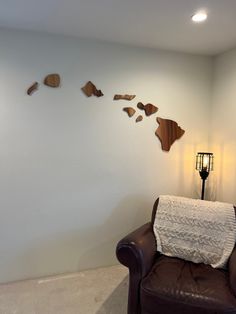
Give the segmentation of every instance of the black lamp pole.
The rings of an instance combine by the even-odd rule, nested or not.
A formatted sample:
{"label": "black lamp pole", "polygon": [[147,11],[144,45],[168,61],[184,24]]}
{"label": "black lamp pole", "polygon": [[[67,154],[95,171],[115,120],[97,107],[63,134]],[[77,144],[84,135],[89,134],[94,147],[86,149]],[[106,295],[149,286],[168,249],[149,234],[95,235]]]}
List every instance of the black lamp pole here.
{"label": "black lamp pole", "polygon": [[213,170],[213,153],[206,153],[198,152],[196,158],[196,170],[198,170],[202,181],[201,200],[204,200],[205,186],[205,182],[208,177],[209,173],[209,172]]}
{"label": "black lamp pole", "polygon": [[205,184],[205,182],[209,174],[209,172],[205,170],[201,170],[203,171],[199,171],[200,176],[202,180],[202,187],[201,196],[201,200],[204,200]]}

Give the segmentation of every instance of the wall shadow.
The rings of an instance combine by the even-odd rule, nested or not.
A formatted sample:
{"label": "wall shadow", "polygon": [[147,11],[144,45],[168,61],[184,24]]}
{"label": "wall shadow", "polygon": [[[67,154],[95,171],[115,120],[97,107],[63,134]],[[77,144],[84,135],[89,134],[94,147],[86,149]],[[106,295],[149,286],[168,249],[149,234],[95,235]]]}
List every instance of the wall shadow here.
{"label": "wall shadow", "polygon": [[[104,223],[95,227],[94,229],[84,230],[83,234],[83,238],[88,240],[92,244],[80,257],[78,264],[78,268],[84,268],[90,264],[88,268],[113,265],[118,263],[115,253],[118,241],[130,232],[147,222],[151,220],[151,216],[153,204],[152,201],[145,196],[135,195],[125,197],[122,201],[120,201]],[[101,239],[98,241],[98,237]]]}

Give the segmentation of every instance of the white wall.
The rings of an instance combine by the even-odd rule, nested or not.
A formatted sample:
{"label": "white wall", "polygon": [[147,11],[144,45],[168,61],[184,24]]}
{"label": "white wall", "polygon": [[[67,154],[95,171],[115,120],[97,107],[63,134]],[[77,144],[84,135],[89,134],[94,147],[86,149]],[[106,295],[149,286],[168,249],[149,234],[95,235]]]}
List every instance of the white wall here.
{"label": "white wall", "polygon": [[[208,139],[209,111],[212,65],[211,58],[151,50],[35,33],[1,30],[0,35],[1,50],[0,57],[1,78],[0,109],[0,194],[0,282],[8,281],[113,264],[117,262],[114,254],[117,241],[129,231],[149,220],[153,203],[160,194],[173,194],[197,197],[200,192],[200,177],[194,169],[196,151],[207,149]],[[158,126],[154,115],[137,124],[122,111],[123,106],[131,105],[135,107],[138,101],[154,103],[159,107],[158,116],[175,120],[187,133],[173,145],[169,153],[163,152],[159,141],[154,133]],[[62,79],[61,89],[53,89],[43,86],[30,97],[26,93],[27,88],[35,81],[41,82],[47,73],[59,72]],[[86,98],[80,89],[88,80],[92,80],[106,95],[100,98]],[[138,96],[131,102],[112,100],[114,93],[133,93]]]}
{"label": "white wall", "polygon": [[236,130],[236,49],[235,49],[220,55],[215,58],[214,63],[213,97],[211,110],[212,114],[211,131],[211,149],[214,153],[215,157],[215,169],[211,178],[212,185],[214,188],[214,195],[216,195],[218,200],[225,201],[236,204],[236,165],[235,161],[236,147],[236,136],[235,138]]}

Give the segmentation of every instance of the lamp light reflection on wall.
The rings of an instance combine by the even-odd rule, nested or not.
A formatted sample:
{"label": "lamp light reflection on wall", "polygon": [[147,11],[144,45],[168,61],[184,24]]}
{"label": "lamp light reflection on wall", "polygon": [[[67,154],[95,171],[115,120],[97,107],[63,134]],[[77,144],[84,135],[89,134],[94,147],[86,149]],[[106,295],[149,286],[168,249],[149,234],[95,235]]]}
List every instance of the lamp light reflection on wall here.
{"label": "lamp light reflection on wall", "polygon": [[201,197],[202,201],[204,199],[205,183],[210,171],[213,171],[213,160],[214,158],[213,153],[199,152],[198,151],[196,158],[196,170],[198,170],[201,178],[202,180],[202,188]]}

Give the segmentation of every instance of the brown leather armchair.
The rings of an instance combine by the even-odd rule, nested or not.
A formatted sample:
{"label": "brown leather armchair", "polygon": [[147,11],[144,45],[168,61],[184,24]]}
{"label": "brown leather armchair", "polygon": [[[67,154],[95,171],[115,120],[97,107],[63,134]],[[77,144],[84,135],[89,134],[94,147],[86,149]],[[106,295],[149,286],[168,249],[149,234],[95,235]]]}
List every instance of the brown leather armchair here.
{"label": "brown leather armchair", "polygon": [[156,242],[152,227],[158,204],[158,199],[154,205],[151,222],[147,223],[128,235],[119,242],[117,246],[116,252],[118,260],[124,265],[129,268],[129,285],[128,308],[128,314],[211,314],[236,313],[236,248],[233,250],[226,270],[219,269],[215,269],[208,265],[202,264],[197,264],[176,258],[165,256],[156,251]]}

